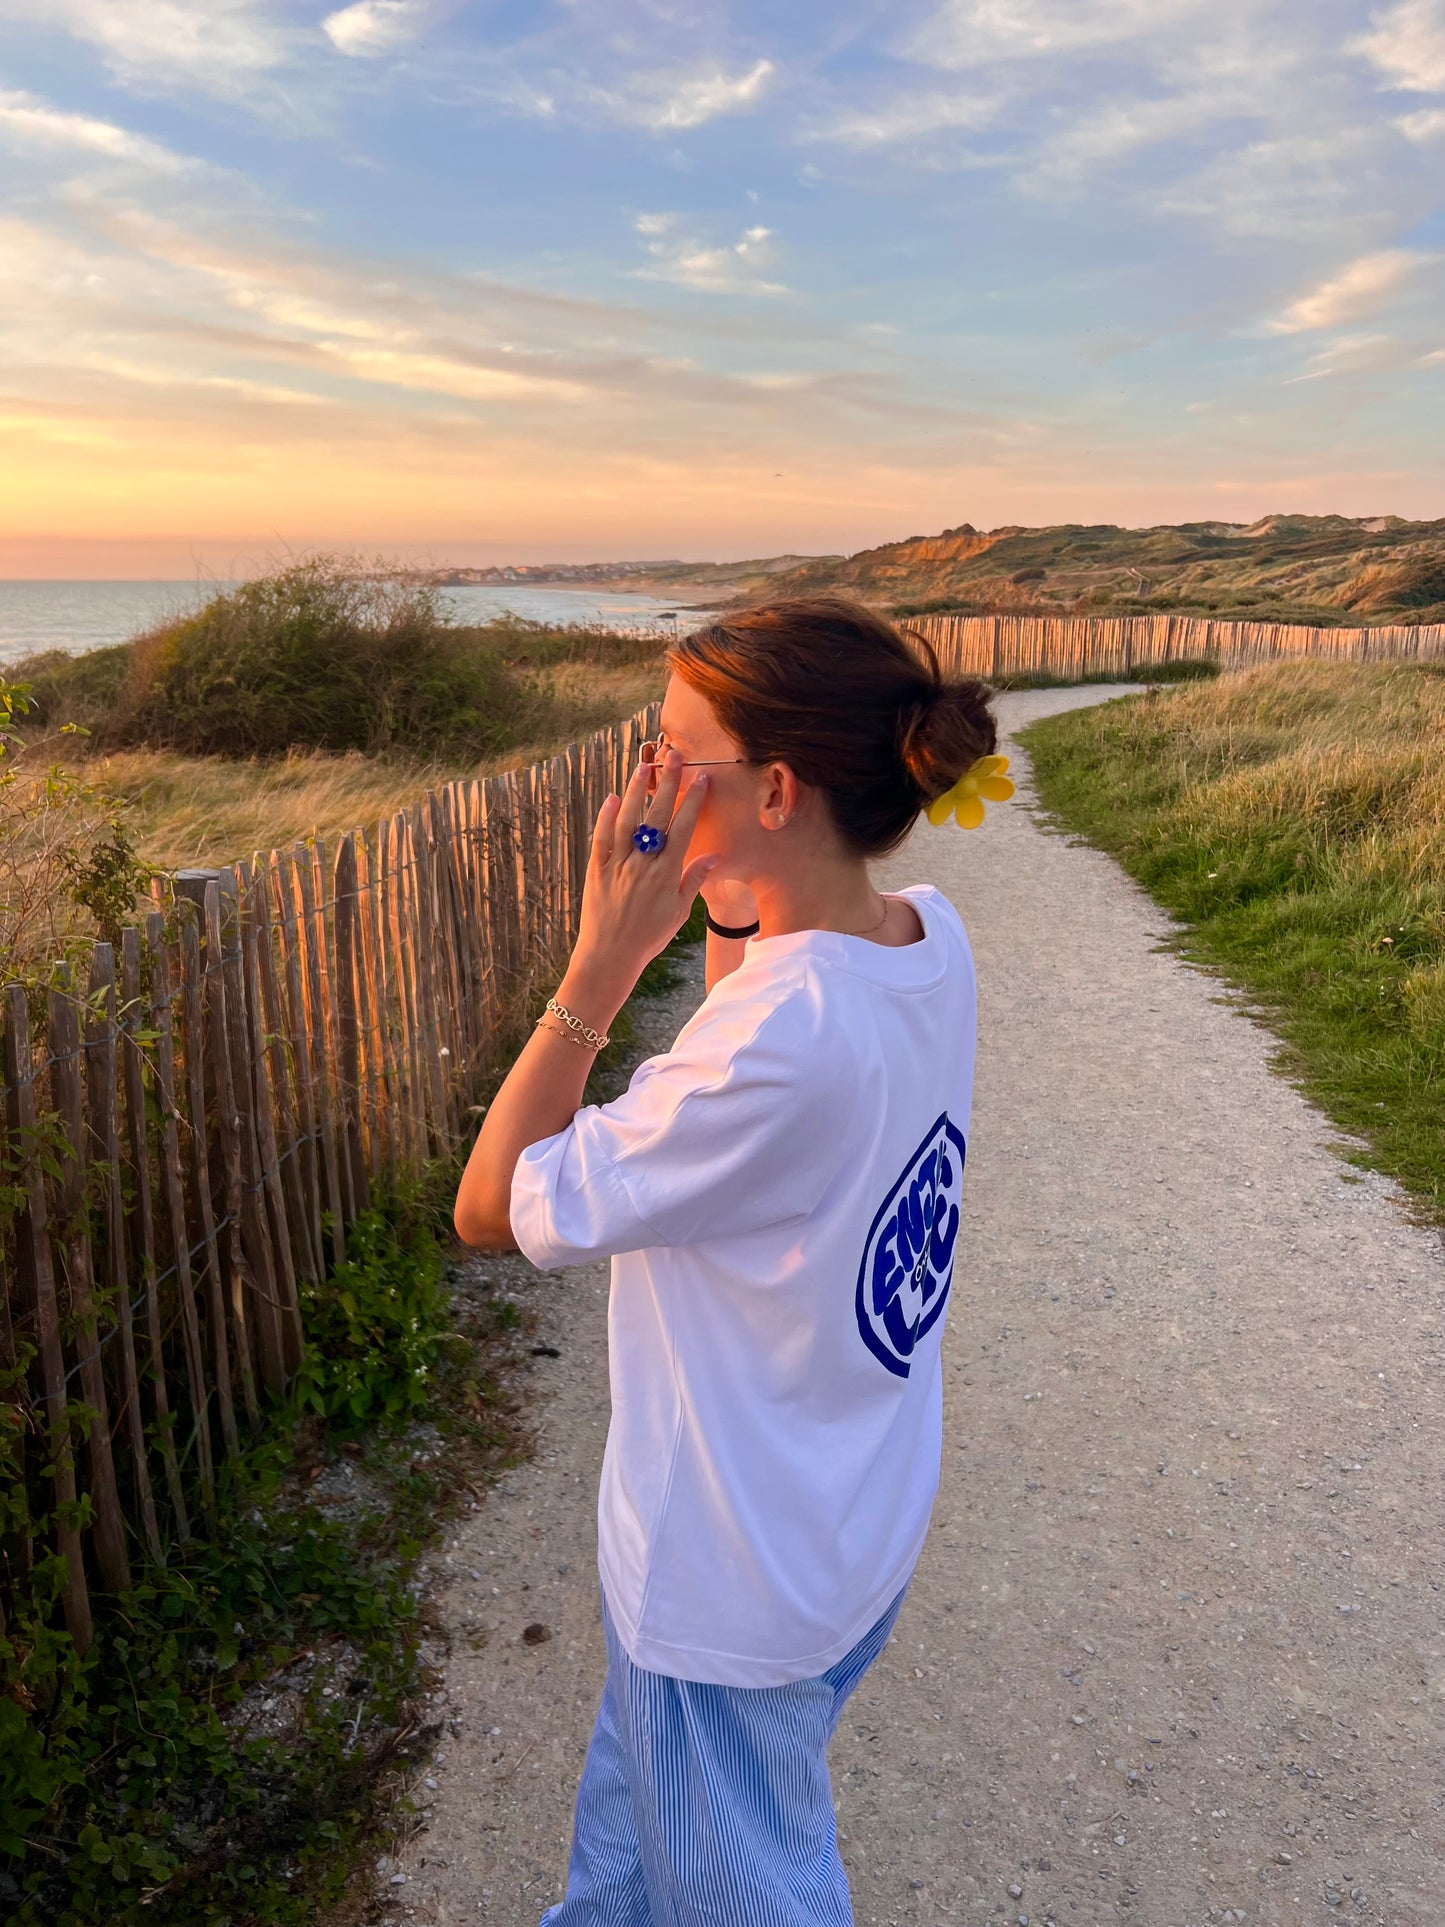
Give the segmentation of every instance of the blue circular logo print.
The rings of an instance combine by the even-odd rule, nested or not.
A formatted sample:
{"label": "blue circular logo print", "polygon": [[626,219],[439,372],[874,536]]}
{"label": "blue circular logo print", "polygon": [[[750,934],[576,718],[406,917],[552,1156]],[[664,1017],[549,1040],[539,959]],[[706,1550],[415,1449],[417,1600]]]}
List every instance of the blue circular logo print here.
{"label": "blue circular logo print", "polygon": [[916,1346],[941,1317],[948,1298],[959,1227],[965,1154],[964,1139],[945,1114],[937,1120],[887,1196],[873,1222],[859,1271],[856,1299],[857,1322],[862,1339],[879,1361],[897,1376],[907,1378]]}

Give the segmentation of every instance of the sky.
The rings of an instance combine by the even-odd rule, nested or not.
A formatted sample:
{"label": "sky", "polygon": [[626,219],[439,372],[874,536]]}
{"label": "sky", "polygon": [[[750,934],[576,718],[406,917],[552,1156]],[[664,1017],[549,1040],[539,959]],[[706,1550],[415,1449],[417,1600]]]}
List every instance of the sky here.
{"label": "sky", "polygon": [[1445,0],[771,0],[359,0],[339,8],[268,0],[0,0],[0,576],[223,575],[317,546],[469,563],[836,552],[967,523],[1249,521],[1270,512],[1445,516]]}

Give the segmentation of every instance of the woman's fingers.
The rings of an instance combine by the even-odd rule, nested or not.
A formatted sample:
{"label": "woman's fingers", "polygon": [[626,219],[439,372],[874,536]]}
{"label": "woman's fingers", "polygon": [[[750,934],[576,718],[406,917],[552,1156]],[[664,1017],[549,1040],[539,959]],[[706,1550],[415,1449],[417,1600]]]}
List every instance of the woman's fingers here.
{"label": "woman's fingers", "polygon": [[681,893],[689,908],[694,898],[699,894],[708,877],[721,861],[718,855],[708,855],[697,859],[687,866],[682,875],[680,886]]}
{"label": "woman's fingers", "polygon": [[[667,825],[669,845],[676,853],[679,863],[685,854],[700,811],[708,793],[709,779],[705,771],[695,776],[674,812],[669,816],[663,814],[664,805],[670,808],[671,798],[664,798],[661,782],[657,801],[654,805],[655,820]],[[673,776],[672,791],[675,796],[680,771]]]}
{"label": "woman's fingers", "polygon": [[618,818],[622,805],[622,799],[615,794],[610,794],[603,802],[595,824],[590,853],[590,866],[593,871],[601,870],[611,859],[615,848]]}
{"label": "woman's fingers", "polygon": [[647,821],[670,830],[684,766],[681,758],[675,750],[669,749],[658,773],[657,786],[646,812]]}
{"label": "woman's fingers", "polygon": [[615,828],[616,845],[625,846],[646,816],[650,765],[639,764],[629,781],[623,794]]}

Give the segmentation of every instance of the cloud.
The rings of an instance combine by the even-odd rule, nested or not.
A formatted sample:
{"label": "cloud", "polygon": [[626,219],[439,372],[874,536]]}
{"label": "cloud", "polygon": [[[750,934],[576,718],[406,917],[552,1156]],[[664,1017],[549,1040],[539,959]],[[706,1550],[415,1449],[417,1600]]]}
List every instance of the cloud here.
{"label": "cloud", "polygon": [[36,97],[19,91],[0,90],[0,136],[17,148],[44,151],[80,151],[135,165],[154,173],[177,175],[199,165],[165,146],[105,120],[60,110]]}
{"label": "cloud", "polygon": [[1340,335],[1327,343],[1312,355],[1305,371],[1286,380],[1285,387],[1341,375],[1367,375],[1393,372],[1422,364],[1419,346],[1387,334],[1365,333]]}
{"label": "cloud", "polygon": [[134,91],[149,94],[191,90],[222,99],[249,100],[261,84],[297,58],[309,36],[273,17],[264,0],[4,0],[5,11],[12,17],[62,31],[100,51],[115,78]]}
{"label": "cloud", "polygon": [[[610,39],[590,61],[579,32],[573,32],[563,47],[538,45],[464,64],[455,84],[458,95],[496,109],[558,123],[584,126],[623,125],[675,136],[721,118],[750,112],[760,104],[779,74],[775,62],[759,57],[749,66],[734,66],[717,59],[659,63],[655,45],[648,45],[650,60],[639,56],[632,42]],[[362,6],[345,9],[345,16],[372,11],[381,0],[363,0]],[[541,57],[547,51],[561,56],[550,61]],[[679,151],[670,160],[685,159]]]}
{"label": "cloud", "polygon": [[388,53],[414,40],[437,18],[440,10],[431,0],[357,0],[357,4],[347,6],[325,17],[321,27],[338,51],[352,57],[372,57]]}
{"label": "cloud", "polygon": [[909,39],[905,50],[914,60],[951,69],[965,69],[1001,61],[1049,59],[1155,35],[1162,27],[1203,10],[1208,0],[946,0],[932,19]]}
{"label": "cloud", "polygon": [[[228,382],[246,382],[253,391],[293,392],[351,410],[406,411],[415,421],[436,422],[439,408],[509,414],[567,404],[575,421],[615,436],[620,422],[655,421],[659,441],[696,432],[721,408],[824,429],[847,409],[907,420],[910,400],[890,377],[834,365],[845,347],[793,329],[794,352],[759,369],[754,347],[769,331],[753,331],[740,370],[723,365],[727,349],[713,346],[708,367],[690,357],[747,329],[563,296],[410,265],[402,278],[384,262],[328,252],[309,237],[292,240],[235,226],[219,208],[157,213],[79,184],[65,198],[70,234],[32,224],[0,224],[0,279],[25,293],[0,320],[0,356],[12,370],[36,361],[56,364],[55,394],[84,374],[162,389],[173,372],[177,384],[223,396]],[[762,228],[747,229],[734,246],[712,249],[688,237],[677,215],[640,216],[647,240],[662,247],[650,274],[712,292],[782,292],[758,274],[771,239]],[[689,355],[660,353],[650,338],[673,336],[685,325]]]}
{"label": "cloud", "polygon": [[694,128],[719,117],[748,111],[757,104],[776,71],[773,61],[759,58],[749,70],[730,73],[719,64],[711,63],[689,70],[670,69],[632,74],[620,87],[586,89],[594,103],[607,109],[614,118],[660,131],[678,131]]}
{"label": "cloud", "polygon": [[776,70],[770,60],[760,59],[745,73],[729,76],[719,68],[683,79],[670,90],[653,124],[660,128],[686,129],[700,125],[716,117],[745,111],[756,103]]}
{"label": "cloud", "polygon": [[1392,249],[1362,256],[1297,300],[1266,326],[1267,334],[1284,335],[1334,328],[1379,310],[1402,291],[1414,273],[1432,257],[1414,250]]}
{"label": "cloud", "polygon": [[997,120],[1004,103],[1003,95],[972,92],[910,90],[868,106],[843,109],[803,130],[802,138],[861,150],[903,144],[916,144],[947,133],[977,131]]}
{"label": "cloud", "polygon": [[683,231],[681,217],[673,213],[645,213],[635,217],[634,228],[647,241],[648,264],[635,272],[638,278],[663,281],[702,291],[776,296],[789,292],[784,285],[763,279],[760,272],[773,259],[772,230],[762,225],[749,226],[731,246],[709,246]]}
{"label": "cloud", "polygon": [[[1375,183],[1381,139],[1379,129],[1344,123],[1323,132],[1285,127],[1278,135],[1224,147],[1191,175],[1157,188],[1141,187],[1139,197],[1155,215],[1188,217],[1226,236],[1275,239],[1291,243],[1314,239],[1339,244],[1342,238],[1367,243],[1383,226]],[[1387,197],[1386,220],[1396,225]]]}
{"label": "cloud", "polygon": [[1180,140],[1201,131],[1221,115],[1221,102],[1213,89],[1188,94],[1170,95],[1154,99],[1117,101],[1085,113],[1042,145],[1036,163],[1021,174],[1020,183],[1034,193],[1077,189],[1096,170],[1119,163],[1145,149]]}
{"label": "cloud", "polygon": [[1403,91],[1445,93],[1445,0],[1399,0],[1398,4],[1371,15],[1371,31],[1349,41],[1348,50],[1364,57],[1382,74],[1389,85]]}
{"label": "cloud", "polygon": [[[1332,141],[1353,157],[1357,128],[1343,95],[1352,83],[1310,20],[1286,19],[1265,0],[947,0],[901,48],[908,60],[972,79],[952,90],[918,79],[861,112],[851,105],[803,133],[803,139],[832,139],[857,149],[888,147],[915,165],[999,170],[1032,198],[1076,202],[1102,174],[1112,176],[1111,202],[1122,196],[1156,217],[1183,213],[1236,233],[1291,230],[1318,186],[1320,203],[1335,217],[1342,196],[1359,199],[1364,183],[1329,161],[1329,145],[1315,132],[1327,116]],[[1257,170],[1272,178],[1258,194],[1249,175]]]}
{"label": "cloud", "polygon": [[1397,119],[1394,124],[1410,141],[1422,144],[1445,136],[1445,109],[1425,109]]}
{"label": "cloud", "polygon": [[367,381],[473,401],[584,400],[590,391],[584,382],[492,364],[453,353],[411,353],[388,349],[363,349],[333,342],[321,344],[324,359],[333,362],[340,371]]}

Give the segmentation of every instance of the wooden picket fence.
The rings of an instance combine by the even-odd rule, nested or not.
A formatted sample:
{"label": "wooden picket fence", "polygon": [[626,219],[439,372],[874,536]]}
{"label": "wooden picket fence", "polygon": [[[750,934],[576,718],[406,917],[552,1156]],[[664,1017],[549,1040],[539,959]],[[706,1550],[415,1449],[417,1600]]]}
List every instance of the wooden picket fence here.
{"label": "wooden picket fence", "polygon": [[1445,625],[1328,628],[1170,616],[1104,617],[965,616],[940,614],[909,618],[906,625],[930,640],[949,672],[993,678],[1041,673],[1073,681],[1089,675],[1125,675],[1142,667],[1198,658],[1212,658],[1228,669],[1282,659],[1311,658],[1353,661],[1445,657]]}
{"label": "wooden picket fence", "polygon": [[92,1638],[90,1587],[122,1591],[140,1567],[207,1527],[222,1461],[237,1455],[296,1371],[304,1348],[299,1291],[345,1253],[347,1228],[379,1185],[452,1149],[469,1130],[476,1091],[514,1034],[539,977],[558,963],[574,937],[591,827],[604,796],[623,783],[657,717],[653,709],[533,767],[451,785],[368,832],[308,843],[211,872],[180,872],[141,927],[93,948],[33,1011],[21,986],[0,991],[0,1373],[0,1621],[37,1594],[61,1554],[64,1624],[82,1651]]}

